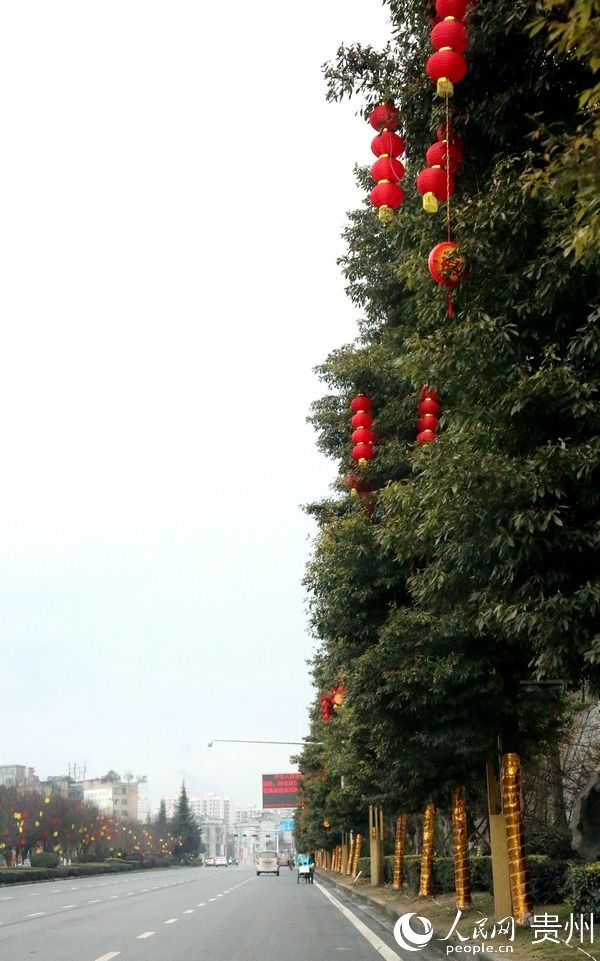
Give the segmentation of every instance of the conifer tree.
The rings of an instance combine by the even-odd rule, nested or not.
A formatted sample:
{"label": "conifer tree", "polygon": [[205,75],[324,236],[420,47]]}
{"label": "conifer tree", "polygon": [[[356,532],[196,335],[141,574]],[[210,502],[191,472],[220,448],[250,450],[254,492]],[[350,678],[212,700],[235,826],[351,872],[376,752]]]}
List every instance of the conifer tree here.
{"label": "conifer tree", "polygon": [[170,827],[171,832],[177,840],[172,852],[174,857],[184,861],[189,860],[197,856],[201,849],[201,830],[190,808],[189,802],[184,782],[182,784],[181,791]]}

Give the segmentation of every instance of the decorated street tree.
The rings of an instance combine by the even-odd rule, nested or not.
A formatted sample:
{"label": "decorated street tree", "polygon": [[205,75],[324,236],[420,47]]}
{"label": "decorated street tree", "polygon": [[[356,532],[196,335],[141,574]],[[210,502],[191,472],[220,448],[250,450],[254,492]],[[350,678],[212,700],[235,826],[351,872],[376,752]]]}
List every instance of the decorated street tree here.
{"label": "decorated street tree", "polygon": [[[343,674],[347,701],[326,738],[340,739],[332,770],[343,764],[356,773],[365,797],[380,798],[398,811],[446,795],[453,783],[474,783],[490,753],[530,755],[555,738],[562,723],[562,693],[531,697],[531,681],[558,678],[565,689],[598,690],[600,653],[598,558],[600,446],[599,261],[597,243],[597,194],[589,193],[599,170],[593,161],[598,106],[592,71],[597,68],[578,15],[567,4],[546,2],[560,26],[549,35],[538,2],[438,0],[437,9],[421,0],[389,0],[393,38],[383,52],[362,46],[342,47],[326,69],[329,100],[359,95],[366,119],[382,107],[399,111],[393,120],[378,113],[382,126],[404,140],[402,204],[393,190],[367,198],[375,180],[393,182],[399,171],[377,166],[386,153],[398,160],[398,144],[390,139],[390,154],[376,141],[373,173],[358,169],[366,206],[349,214],[343,268],[350,298],[361,313],[358,342],[335,351],[320,370],[329,392],[312,410],[321,449],[340,464],[339,491],[310,509],[320,529],[307,575],[313,631],[321,643],[312,667],[319,696]],[[377,455],[353,464],[347,407],[358,392],[371,398]],[[579,168],[572,158],[580,137],[584,159]]]}

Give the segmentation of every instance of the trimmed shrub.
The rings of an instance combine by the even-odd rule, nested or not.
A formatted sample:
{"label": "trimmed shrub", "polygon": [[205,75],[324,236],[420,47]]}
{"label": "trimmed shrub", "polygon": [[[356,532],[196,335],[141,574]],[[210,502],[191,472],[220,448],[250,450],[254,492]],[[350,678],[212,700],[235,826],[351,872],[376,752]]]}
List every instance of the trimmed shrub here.
{"label": "trimmed shrub", "polygon": [[577,855],[572,848],[572,837],[569,831],[560,831],[553,827],[534,827],[525,830],[525,850],[528,857],[532,855],[545,855],[550,858],[559,860],[576,859]]}
{"label": "trimmed shrub", "polygon": [[565,884],[565,895],[571,910],[574,914],[600,914],[600,862],[593,862],[586,865],[570,865]]}
{"label": "trimmed shrub", "polygon": [[[542,904],[559,902],[563,900],[570,864],[563,860],[553,860],[544,856],[529,856],[528,861],[531,893],[534,903]],[[470,859],[472,890],[492,892],[493,886],[491,856],[479,856]],[[452,857],[442,857],[433,859],[433,872],[434,890],[439,893],[450,893],[454,891],[454,862]],[[404,884],[413,894],[419,891],[421,863],[420,855],[407,855],[404,859]],[[385,861],[385,883],[391,883],[393,879],[393,856],[386,856]],[[359,863],[359,870],[364,878],[370,878],[370,858],[360,858]]]}
{"label": "trimmed shrub", "polygon": [[556,860],[541,856],[530,855],[527,859],[529,870],[529,883],[531,896],[534,903],[547,904],[563,901],[570,865],[567,860]]}
{"label": "trimmed shrub", "polygon": [[58,866],[60,859],[58,855],[52,852],[38,852],[40,853],[33,854],[31,858],[31,867],[45,867],[54,868]]}

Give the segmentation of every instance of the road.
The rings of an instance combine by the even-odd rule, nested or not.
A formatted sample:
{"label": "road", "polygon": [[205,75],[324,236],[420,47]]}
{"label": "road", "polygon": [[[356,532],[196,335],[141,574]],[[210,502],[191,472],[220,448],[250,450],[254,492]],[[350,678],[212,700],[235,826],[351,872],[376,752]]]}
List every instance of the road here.
{"label": "road", "polygon": [[401,953],[388,930],[354,905],[346,904],[342,913],[341,896],[335,891],[335,900],[321,884],[296,884],[296,873],[284,867],[279,876],[256,876],[254,869],[230,867],[226,868],[181,868],[0,887],[0,961],[110,961],[117,958],[121,961],[335,961],[401,961]]}

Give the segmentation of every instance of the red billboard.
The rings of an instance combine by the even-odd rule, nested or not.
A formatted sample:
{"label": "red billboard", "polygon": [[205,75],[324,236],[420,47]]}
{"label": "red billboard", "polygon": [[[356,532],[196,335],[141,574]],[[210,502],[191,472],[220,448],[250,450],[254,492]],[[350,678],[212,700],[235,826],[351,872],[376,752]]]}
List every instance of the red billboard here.
{"label": "red billboard", "polygon": [[262,808],[296,808],[298,804],[299,785],[301,773],[262,774]]}

